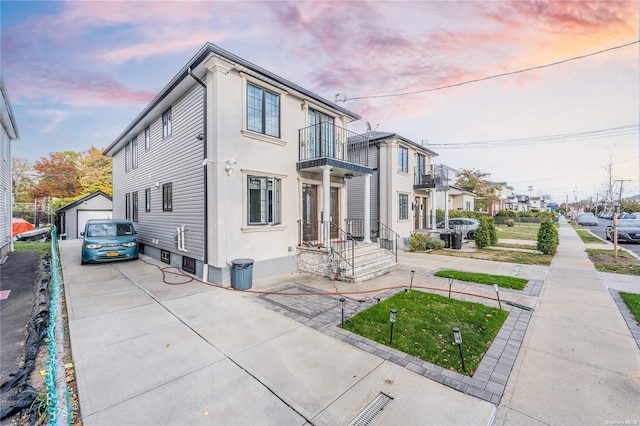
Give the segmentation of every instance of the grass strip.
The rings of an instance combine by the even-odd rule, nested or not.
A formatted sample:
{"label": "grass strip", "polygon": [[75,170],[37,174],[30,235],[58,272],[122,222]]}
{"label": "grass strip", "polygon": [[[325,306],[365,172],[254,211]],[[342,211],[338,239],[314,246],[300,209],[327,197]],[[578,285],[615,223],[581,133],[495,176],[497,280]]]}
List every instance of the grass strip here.
{"label": "grass strip", "polygon": [[17,241],[13,243],[14,245],[14,251],[16,252],[29,251],[34,250],[39,252],[40,256],[51,253],[51,241],[41,242],[24,242],[26,241],[19,242]]}
{"label": "grass strip", "polygon": [[[344,329],[442,367],[471,377],[508,316],[508,312],[476,303],[447,298],[439,295],[414,290],[399,293],[357,314],[344,324]],[[462,339],[462,350],[466,368],[466,372],[462,368],[458,347],[453,343],[452,327],[460,327]],[[391,325],[390,320],[390,312],[392,308],[398,310],[394,326],[392,343],[390,344]]]}
{"label": "grass strip", "polygon": [[515,263],[523,265],[541,265],[546,266],[550,265],[553,257],[552,255],[547,255],[535,252],[528,252],[501,250],[482,249],[477,249],[473,252],[467,252],[456,250],[433,250],[427,254],[442,255],[495,261],[504,262]]}
{"label": "grass strip", "polygon": [[640,262],[626,251],[619,249],[617,259],[614,255],[614,251],[607,249],[598,249],[588,248],[586,251],[591,261],[593,262],[596,269],[601,272],[615,273],[627,275],[640,276]]}
{"label": "grass strip", "polygon": [[599,238],[595,236],[587,230],[585,229],[576,229],[577,233],[584,243],[588,243],[607,244]]}
{"label": "grass strip", "polygon": [[620,296],[627,306],[631,312],[635,319],[639,326],[640,324],[640,294],[635,294],[623,292],[619,292]]}
{"label": "grass strip", "polygon": [[500,287],[520,290],[524,289],[529,280],[516,277],[480,273],[476,273],[453,270],[443,270],[433,274],[436,276],[446,278],[452,275],[454,279],[467,282],[472,282],[489,285],[496,284]]}

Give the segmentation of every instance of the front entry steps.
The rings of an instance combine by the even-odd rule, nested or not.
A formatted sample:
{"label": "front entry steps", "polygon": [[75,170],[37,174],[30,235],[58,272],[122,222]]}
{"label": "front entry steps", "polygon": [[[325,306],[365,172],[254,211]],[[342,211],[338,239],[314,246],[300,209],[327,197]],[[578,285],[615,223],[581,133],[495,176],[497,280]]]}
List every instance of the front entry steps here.
{"label": "front entry steps", "polygon": [[[395,255],[385,248],[381,248],[378,243],[360,243],[355,244],[353,260],[354,264],[353,273],[350,267],[343,262],[342,266],[346,266],[342,277],[346,282],[357,283],[362,282],[387,273],[398,268],[399,264],[396,261]],[[349,261],[351,261],[351,250],[347,250],[343,256]]]}

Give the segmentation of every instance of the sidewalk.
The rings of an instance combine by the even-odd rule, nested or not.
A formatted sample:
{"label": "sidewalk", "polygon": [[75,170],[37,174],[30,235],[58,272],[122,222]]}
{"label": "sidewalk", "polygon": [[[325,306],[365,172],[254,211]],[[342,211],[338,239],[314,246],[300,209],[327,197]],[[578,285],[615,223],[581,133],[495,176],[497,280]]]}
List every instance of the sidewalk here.
{"label": "sidewalk", "polygon": [[495,419],[496,425],[601,424],[640,424],[640,352],[612,297],[584,251],[584,244],[569,224],[561,218],[560,245],[543,288],[540,306],[534,313]]}

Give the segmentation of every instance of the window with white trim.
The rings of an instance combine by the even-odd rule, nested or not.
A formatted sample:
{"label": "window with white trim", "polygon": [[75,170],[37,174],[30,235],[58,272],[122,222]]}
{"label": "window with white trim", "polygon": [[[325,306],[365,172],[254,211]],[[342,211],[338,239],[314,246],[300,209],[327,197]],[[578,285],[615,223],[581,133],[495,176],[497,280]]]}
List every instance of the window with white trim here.
{"label": "window with white trim", "polygon": [[131,146],[129,142],[125,147],[125,172],[128,172],[130,169],[130,164],[131,150]]}
{"label": "window with white trim", "polygon": [[247,82],[247,130],[253,131],[278,138],[280,137],[280,99],[278,94],[269,91],[253,84]]}
{"label": "window with white trim", "polygon": [[146,188],[145,191],[145,212],[150,212],[151,210],[151,190],[150,188]]}
{"label": "window with white trim", "polygon": [[138,191],[136,191],[132,193],[132,221],[134,222],[138,222]]}
{"label": "window with white trim", "polygon": [[137,137],[131,141],[131,157],[132,161],[131,168],[132,170],[138,167],[138,154],[137,141]]}
{"label": "window with white trim", "polygon": [[405,147],[399,146],[398,151],[398,170],[402,172],[408,172],[408,149]]}
{"label": "window with white trim", "polygon": [[399,220],[408,219],[408,195],[406,194],[399,194],[399,211],[398,216]]}
{"label": "window with white trim", "polygon": [[167,138],[167,137],[171,136],[172,130],[172,117],[171,108],[168,109],[168,110],[163,113],[162,118],[163,134],[163,138]]}
{"label": "window with white trim", "polygon": [[172,211],[172,183],[166,183],[168,184],[163,184],[163,211]]}
{"label": "window with white trim", "polygon": [[150,148],[150,127],[146,127],[145,130],[144,138],[145,142],[145,151],[148,151]]}
{"label": "window with white trim", "polygon": [[248,216],[247,221],[248,225],[258,225],[277,224],[281,223],[281,179],[273,177],[259,176],[248,176],[247,185],[247,208]]}

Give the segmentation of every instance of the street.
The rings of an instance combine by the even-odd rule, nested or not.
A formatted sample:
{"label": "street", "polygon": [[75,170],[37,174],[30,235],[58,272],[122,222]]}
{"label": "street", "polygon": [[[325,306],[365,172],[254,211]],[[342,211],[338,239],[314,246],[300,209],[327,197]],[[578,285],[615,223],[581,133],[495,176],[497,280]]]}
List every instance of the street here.
{"label": "street", "polygon": [[[612,223],[612,220],[608,220],[599,218],[598,220],[599,224],[598,226],[585,226],[584,228],[589,230],[602,239],[606,241],[605,232],[605,228]],[[640,256],[640,244],[632,243],[623,243],[618,245]]]}

